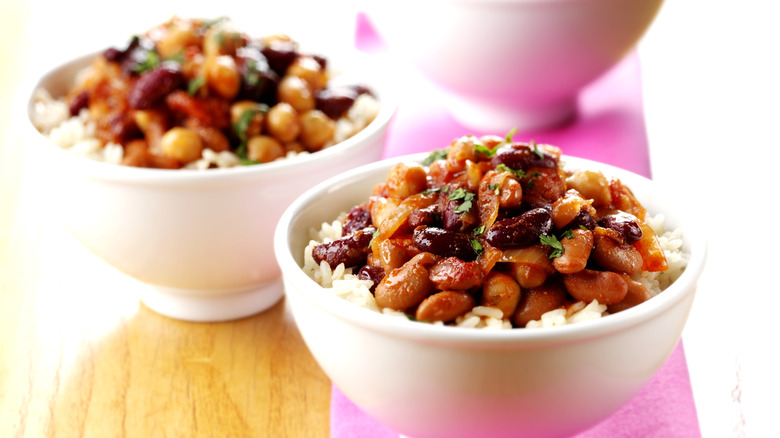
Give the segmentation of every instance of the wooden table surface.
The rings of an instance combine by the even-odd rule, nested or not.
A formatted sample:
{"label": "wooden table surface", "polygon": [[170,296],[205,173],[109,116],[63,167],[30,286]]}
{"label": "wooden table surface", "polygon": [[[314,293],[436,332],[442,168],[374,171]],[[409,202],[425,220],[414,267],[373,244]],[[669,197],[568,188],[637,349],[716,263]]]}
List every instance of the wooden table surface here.
{"label": "wooden table surface", "polygon": [[13,114],[20,110],[12,105],[25,72],[26,45],[6,43],[25,35],[30,11],[25,3],[3,2],[0,12],[0,35],[3,65],[0,69],[0,276],[0,437],[327,437],[329,428],[330,382],[306,348],[284,300],[262,314],[232,322],[199,324],[183,322],[160,316],[139,303],[133,290],[134,284],[80,246],[42,207],[26,169],[35,160],[25,156],[12,127]]}

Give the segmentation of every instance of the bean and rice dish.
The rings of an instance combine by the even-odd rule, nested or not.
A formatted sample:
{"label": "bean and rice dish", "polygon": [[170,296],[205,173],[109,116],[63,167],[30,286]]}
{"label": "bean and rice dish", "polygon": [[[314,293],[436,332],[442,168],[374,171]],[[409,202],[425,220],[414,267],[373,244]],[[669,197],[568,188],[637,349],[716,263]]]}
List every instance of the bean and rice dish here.
{"label": "bean and rice dish", "polygon": [[31,117],[37,129],[59,146],[89,158],[122,165],[163,169],[227,167],[265,163],[298,155],[316,152],[348,139],[368,125],[378,115],[379,101],[370,88],[335,75],[326,57],[302,50],[298,43],[287,35],[277,34],[256,38],[236,29],[228,19],[207,20],[175,18],[133,37],[124,46],[108,48],[79,74],[73,87],[62,97],[53,97],[43,88],[36,91]]}
{"label": "bean and rice dish", "polygon": [[660,293],[682,273],[687,263],[679,230],[664,230],[664,215],[651,215],[620,180],[597,171],[568,168],[561,158],[561,150],[555,146],[513,141],[512,134],[506,136],[464,137],[454,140],[447,149],[433,152],[423,163],[401,162],[390,170],[386,181],[377,185],[368,200],[312,231],[304,256],[304,271],[326,290],[365,308],[414,321],[465,327],[502,329],[548,327],[595,319],[633,307]]}

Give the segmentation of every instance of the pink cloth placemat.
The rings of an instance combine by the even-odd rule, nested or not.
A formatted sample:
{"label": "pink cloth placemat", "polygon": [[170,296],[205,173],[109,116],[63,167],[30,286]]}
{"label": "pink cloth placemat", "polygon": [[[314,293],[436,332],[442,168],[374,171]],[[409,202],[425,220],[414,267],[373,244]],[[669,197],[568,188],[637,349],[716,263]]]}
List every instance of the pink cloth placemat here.
{"label": "pink cloth placemat", "polygon": [[[513,138],[518,141],[533,141],[560,146],[564,154],[600,161],[650,177],[649,156],[642,101],[640,67],[637,55],[632,54],[617,66],[581,93],[577,118],[566,125],[553,130],[517,133]],[[605,438],[636,437],[693,438],[701,436],[683,346],[681,341],[662,367],[638,394],[629,403],[603,422],[575,437],[580,438]],[[441,98],[442,92],[421,76],[413,75],[404,86],[404,96],[413,95],[414,100],[402,100],[390,130],[384,156],[390,157],[444,148],[454,139],[463,135],[506,134],[493,132],[480,132],[465,128],[449,115]],[[360,410],[334,386],[331,401],[331,438],[385,438],[398,437],[398,433],[381,424]],[[368,53],[385,49],[363,16],[358,15],[355,46]]]}

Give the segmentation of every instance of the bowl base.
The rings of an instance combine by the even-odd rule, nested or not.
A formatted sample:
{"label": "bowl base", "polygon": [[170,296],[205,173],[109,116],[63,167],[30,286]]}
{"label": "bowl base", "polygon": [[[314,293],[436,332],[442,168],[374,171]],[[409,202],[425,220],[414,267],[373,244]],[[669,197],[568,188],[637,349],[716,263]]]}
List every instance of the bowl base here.
{"label": "bowl base", "polygon": [[566,123],[576,115],[577,103],[576,98],[551,105],[540,107],[500,106],[472,100],[464,100],[452,98],[448,109],[452,115],[459,123],[468,128],[486,132],[501,133],[506,133],[516,128],[520,132],[524,132],[552,128]]}
{"label": "bowl base", "polygon": [[186,290],[149,285],[145,285],[140,294],[140,300],[149,308],[159,314],[176,319],[193,322],[213,322],[233,320],[257,314],[273,306],[283,295],[282,279],[278,279],[256,286],[228,291],[223,291],[219,294],[206,296],[195,294],[190,290]]}

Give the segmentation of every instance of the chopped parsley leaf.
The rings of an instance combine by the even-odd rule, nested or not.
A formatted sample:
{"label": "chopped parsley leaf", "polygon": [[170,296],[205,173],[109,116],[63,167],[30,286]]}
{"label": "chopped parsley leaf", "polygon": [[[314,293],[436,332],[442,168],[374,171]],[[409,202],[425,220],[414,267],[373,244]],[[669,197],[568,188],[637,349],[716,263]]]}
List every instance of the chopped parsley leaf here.
{"label": "chopped parsley leaf", "polygon": [[471,244],[472,248],[477,254],[477,255],[481,254],[483,250],[483,246],[479,241],[479,240],[474,237],[469,237],[469,240]]}
{"label": "chopped parsley leaf", "polygon": [[496,165],[496,170],[499,171],[503,171],[510,172],[510,173],[518,178],[524,178],[527,176],[525,172],[521,169],[517,169],[517,170],[510,168],[504,164],[503,163]]}
{"label": "chopped parsley leaf", "polygon": [[540,150],[535,142],[535,141],[532,140],[531,143],[532,152],[540,159],[544,159],[544,153]]}
{"label": "chopped parsley leaf", "polygon": [[187,86],[187,90],[188,94],[193,96],[198,93],[198,92],[206,82],[205,76],[197,76],[197,77],[189,81]]}
{"label": "chopped parsley leaf", "polygon": [[493,157],[500,144],[496,147],[492,149],[487,147],[487,146],[480,144],[475,144],[474,149],[475,147],[475,152],[478,153],[482,154],[489,158]]}
{"label": "chopped parsley leaf", "polygon": [[562,234],[561,239],[566,238],[570,239],[575,237],[574,236],[573,231],[570,229],[568,229]]}
{"label": "chopped parsley leaf", "polygon": [[559,257],[563,254],[564,249],[560,241],[553,235],[540,235],[540,240],[543,245],[551,246],[552,250],[550,254],[549,253],[549,258],[552,259]]}
{"label": "chopped parsley leaf", "polygon": [[498,196],[500,192],[500,188],[498,184],[488,184],[487,188],[494,192],[494,194]]}
{"label": "chopped parsley leaf", "polygon": [[474,198],[474,194],[469,192],[462,188],[459,188],[450,193],[448,199],[453,201],[462,200],[462,203],[455,208],[454,211],[456,213],[465,213],[471,209]]}
{"label": "chopped parsley leaf", "polygon": [[425,166],[430,166],[433,162],[446,159],[449,149],[445,148],[446,149],[435,150],[430,153],[422,162],[421,164]]}
{"label": "chopped parsley leaf", "polygon": [[486,230],[486,226],[483,224],[474,229],[473,233],[471,233],[475,236],[479,236],[483,234],[484,234],[485,230]]}
{"label": "chopped parsley leaf", "polygon": [[133,72],[140,74],[144,73],[153,69],[160,64],[160,58],[156,51],[152,50],[147,50],[145,54],[143,61],[137,64],[133,68]]}
{"label": "chopped parsley leaf", "polygon": [[512,143],[513,141],[513,136],[517,133],[518,129],[516,126],[515,128],[514,128],[506,134],[505,139],[505,143]]}

